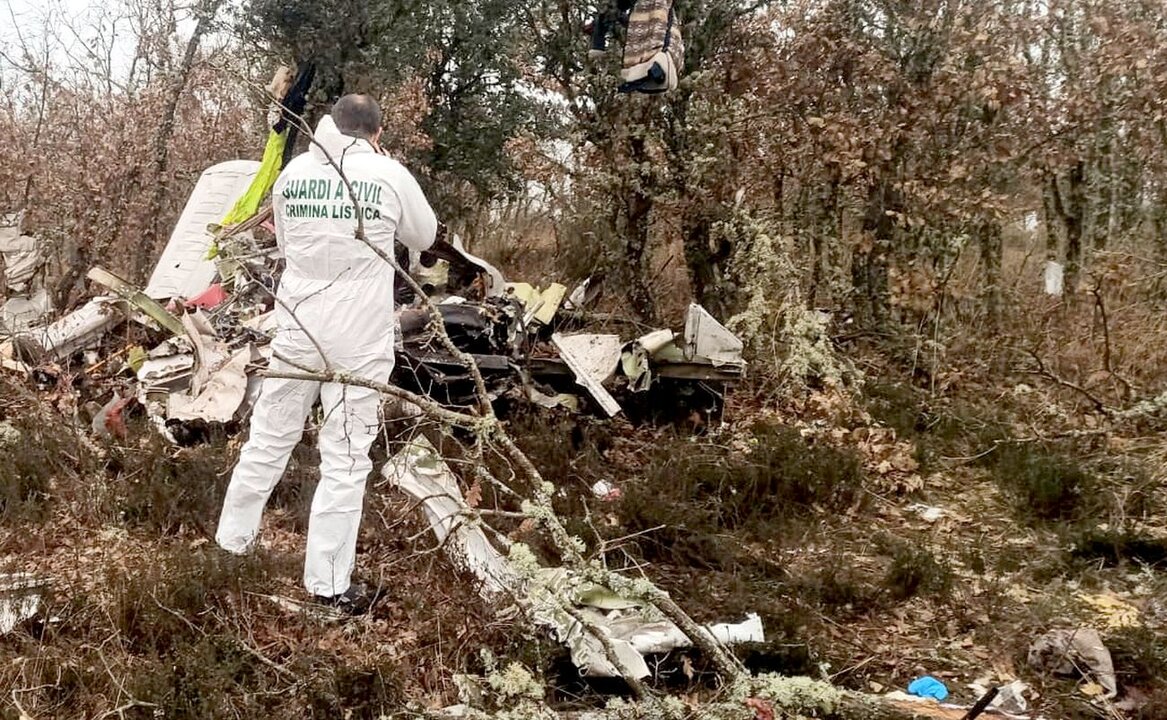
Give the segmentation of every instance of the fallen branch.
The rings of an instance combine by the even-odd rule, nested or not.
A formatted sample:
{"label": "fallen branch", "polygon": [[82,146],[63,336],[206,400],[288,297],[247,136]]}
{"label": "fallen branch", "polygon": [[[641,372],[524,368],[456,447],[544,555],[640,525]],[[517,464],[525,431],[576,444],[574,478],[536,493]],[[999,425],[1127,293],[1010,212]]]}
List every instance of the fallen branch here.
{"label": "fallen branch", "polygon": [[1114,413],[1109,407],[1089,391],[1081,386],[1063,379],[1051,370],[1047,368],[1040,356],[1036,351],[1030,349],[1026,351],[1035,362],[1038,367],[1034,370],[1025,371],[1029,374],[1045,378],[1059,386],[1074,391],[1090,402],[1099,413],[1109,417]]}

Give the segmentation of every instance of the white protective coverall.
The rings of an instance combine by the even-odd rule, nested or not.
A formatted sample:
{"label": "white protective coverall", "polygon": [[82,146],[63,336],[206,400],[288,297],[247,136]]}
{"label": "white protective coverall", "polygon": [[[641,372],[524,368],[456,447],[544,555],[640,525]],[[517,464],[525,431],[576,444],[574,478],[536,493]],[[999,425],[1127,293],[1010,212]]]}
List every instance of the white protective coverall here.
{"label": "white protective coverall", "polygon": [[[299,373],[295,366],[346,371],[360,378],[387,383],[394,364],[394,269],[355,237],[355,208],[343,181],[316,144],[290,162],[276,182],[272,192],[277,241],[286,260],[276,302],[277,331],[273,343],[272,370]],[[238,555],[250,550],[258,535],[263,510],[303,432],[305,421],[315,402],[320,399],[325,420],[319,434],[321,477],[311,505],[303,584],[312,595],[330,597],[344,593],[350,586],[366,481],[372,466],[368,453],[378,431],[379,393],[364,388],[308,381],[266,378],[252,415],[249,438],[243,448],[226,494],[216,538],[221,547]],[[435,239],[438,221],[414,177],[399,163],[375,152],[368,142],[341,134],[330,116],[322,118],[314,138],[341,167],[357,194],[368,241],[391,255],[395,239],[414,251],[428,249]]]}

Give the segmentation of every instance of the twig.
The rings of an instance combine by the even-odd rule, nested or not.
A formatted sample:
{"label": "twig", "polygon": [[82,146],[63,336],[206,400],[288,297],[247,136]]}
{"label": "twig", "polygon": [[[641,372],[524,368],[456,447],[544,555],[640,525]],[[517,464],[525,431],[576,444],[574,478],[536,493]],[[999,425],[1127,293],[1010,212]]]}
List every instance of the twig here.
{"label": "twig", "polygon": [[102,719],[116,715],[123,718],[126,711],[136,707],[153,708],[159,708],[157,704],[134,699],[100,716]]}
{"label": "twig", "polygon": [[30,692],[34,689],[21,689],[13,688],[11,692],[12,701],[19,714],[19,720],[35,720],[23,707],[20,703],[18,697],[18,693],[23,692]]}
{"label": "twig", "polygon": [[1072,390],[1078,393],[1090,402],[1100,414],[1108,416],[1112,415],[1113,411],[1094,395],[1081,386],[1063,379],[1052,371],[1048,369],[1036,351],[1028,349],[1026,351],[1033,359],[1037,365],[1037,369],[1025,371],[1029,374],[1043,377],[1062,387]]}
{"label": "twig", "polygon": [[274,670],[279,674],[287,678],[296,682],[300,681],[299,677],[285,667],[272,660],[240,638],[236,638],[238,645],[256,659],[265,665]]}
{"label": "twig", "polygon": [[1112,348],[1108,314],[1102,291],[1103,280],[1100,276],[1091,291],[1095,300],[1095,304],[1100,314],[1104,340],[1103,365],[1109,376],[1115,379],[1123,385],[1128,396],[1131,391],[1131,384],[1114,371],[1112,360]]}

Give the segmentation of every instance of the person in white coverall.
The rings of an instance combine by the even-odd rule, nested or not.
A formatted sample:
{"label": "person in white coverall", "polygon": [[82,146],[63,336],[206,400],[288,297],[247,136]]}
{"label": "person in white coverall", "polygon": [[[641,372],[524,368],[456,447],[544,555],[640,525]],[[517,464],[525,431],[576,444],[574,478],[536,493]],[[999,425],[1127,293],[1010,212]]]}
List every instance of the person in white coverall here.
{"label": "person in white coverall", "polygon": [[[413,250],[426,250],[434,243],[437,227],[435,215],[410,171],[376,150],[381,128],[380,108],[368,97],[351,95],[341,98],[320,122],[311,149],[292,160],[276,181],[272,193],[277,242],[287,263],[277,293],[275,334],[271,367],[274,372],[301,372],[303,368],[341,370],[363,379],[387,383],[394,365],[394,270],[355,236],[357,210],[344,183],[327,157],[340,166],[355,192],[369,242],[391,255],[396,241]],[[246,554],[257,540],[263,510],[303,432],[305,421],[317,399],[321,402],[324,422],[319,432],[320,479],[311,508],[303,581],[308,591],[319,601],[358,614],[372,601],[366,588],[351,583],[366,480],[372,467],[368,453],[378,431],[380,398],[376,391],[333,383],[267,378],[252,415],[249,435],[227,490],[216,537],[219,546],[235,554]]]}

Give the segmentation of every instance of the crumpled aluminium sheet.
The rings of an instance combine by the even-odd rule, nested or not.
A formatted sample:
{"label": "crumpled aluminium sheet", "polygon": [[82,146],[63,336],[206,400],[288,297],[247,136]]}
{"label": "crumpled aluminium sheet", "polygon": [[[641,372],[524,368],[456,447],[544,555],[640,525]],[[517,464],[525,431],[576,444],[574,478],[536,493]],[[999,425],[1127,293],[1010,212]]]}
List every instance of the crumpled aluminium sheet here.
{"label": "crumpled aluminium sheet", "polygon": [[[509,597],[520,598],[535,619],[570,649],[572,660],[583,675],[614,677],[623,675],[608,659],[602,643],[562,605],[560,598],[572,597],[574,611],[604,632],[621,663],[636,680],[650,675],[644,654],[665,652],[691,646],[690,640],[672,623],[636,602],[589,582],[562,568],[542,568],[530,576],[522,576],[490,541],[483,529],[470,520],[474,513],[465,501],[452,471],[429,442],[419,436],[387,463],[382,472],[385,478],[420,505],[439,544],[454,562],[481,580],[480,594],[490,602]],[[764,632],[760,618],[752,614],[745,623],[713,625],[705,629],[724,643],[764,642]]]}

